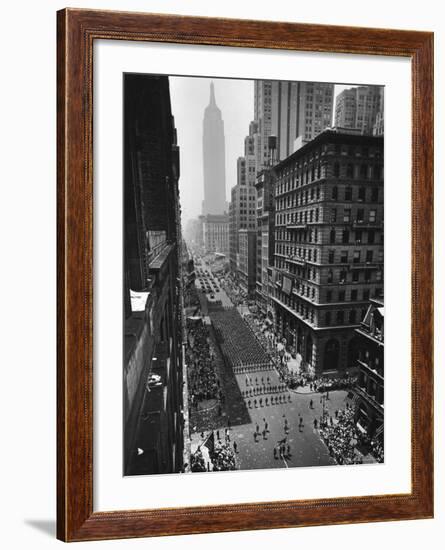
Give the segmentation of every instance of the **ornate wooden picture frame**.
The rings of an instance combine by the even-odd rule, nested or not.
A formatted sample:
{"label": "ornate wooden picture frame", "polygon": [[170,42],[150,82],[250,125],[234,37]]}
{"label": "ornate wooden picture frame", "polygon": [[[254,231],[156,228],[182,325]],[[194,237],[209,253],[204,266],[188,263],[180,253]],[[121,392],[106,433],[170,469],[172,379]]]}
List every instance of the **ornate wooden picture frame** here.
{"label": "ornate wooden picture frame", "polygon": [[[65,541],[74,541],[168,535],[427,518],[433,515],[433,34],[426,32],[175,16],[151,14],[66,9],[59,12],[57,19],[58,41],[57,65],[58,221],[58,401],[57,414],[58,446],[57,537]],[[412,332],[411,347],[412,365],[411,492],[406,494],[268,502],[197,507],[100,512],[93,511],[93,150],[93,43],[98,39],[279,49],[296,51],[399,56],[411,59],[412,70]]]}

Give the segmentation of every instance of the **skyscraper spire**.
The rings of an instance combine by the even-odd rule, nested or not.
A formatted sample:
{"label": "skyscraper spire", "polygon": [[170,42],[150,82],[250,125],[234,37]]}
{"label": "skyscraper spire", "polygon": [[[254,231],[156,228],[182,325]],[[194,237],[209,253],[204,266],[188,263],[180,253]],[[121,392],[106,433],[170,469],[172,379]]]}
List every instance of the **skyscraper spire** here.
{"label": "skyscraper spire", "polygon": [[216,106],[215,95],[214,91],[214,87],[213,80],[210,85],[210,101],[209,105],[212,106]]}
{"label": "skyscraper spire", "polygon": [[212,214],[223,214],[226,209],[226,190],[225,167],[225,147],[224,124],[221,111],[216,104],[213,81],[210,84],[210,101],[204,111],[203,126],[203,164],[204,198],[202,209],[203,215]]}

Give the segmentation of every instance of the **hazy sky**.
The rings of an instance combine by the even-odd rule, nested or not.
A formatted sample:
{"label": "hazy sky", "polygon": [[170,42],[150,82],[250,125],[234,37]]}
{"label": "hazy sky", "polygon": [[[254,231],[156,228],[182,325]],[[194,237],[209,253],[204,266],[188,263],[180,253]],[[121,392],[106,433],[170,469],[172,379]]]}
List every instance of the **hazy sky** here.
{"label": "hazy sky", "polygon": [[[210,90],[210,82],[214,81],[216,102],[221,111],[224,122],[226,157],[226,200],[230,200],[230,190],[236,183],[236,159],[244,154],[244,137],[248,135],[249,123],[253,120],[254,98],[254,88],[252,80],[225,79],[192,77],[169,77],[172,108],[178,135],[178,142],[180,149],[180,187],[183,225],[189,219],[198,216],[201,212],[201,203],[203,199],[202,127],[204,111],[209,102]],[[335,85],[335,96],[344,89],[353,86]]]}

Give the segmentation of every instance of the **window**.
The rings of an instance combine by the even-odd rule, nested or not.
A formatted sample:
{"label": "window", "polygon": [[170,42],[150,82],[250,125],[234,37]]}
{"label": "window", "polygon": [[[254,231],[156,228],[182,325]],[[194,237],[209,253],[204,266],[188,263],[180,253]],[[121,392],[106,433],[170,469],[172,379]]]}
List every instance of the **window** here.
{"label": "window", "polygon": [[332,283],[333,281],[333,271],[331,270],[328,271],[328,276],[327,281],[328,283]]}
{"label": "window", "polygon": [[376,210],[370,210],[369,215],[369,222],[374,223],[376,220]]}
{"label": "window", "polygon": [[343,290],[339,292],[338,298],[339,302],[344,302],[345,300],[345,291]]}
{"label": "window", "polygon": [[362,242],[362,232],[361,230],[357,230],[355,233],[355,241],[358,245],[359,244]]}
{"label": "window", "polygon": [[343,263],[347,263],[348,261],[348,252],[347,250],[343,250],[342,252],[341,250],[341,255],[340,262]]}
{"label": "window", "polygon": [[366,270],[364,276],[365,282],[369,283],[371,279],[371,272],[370,270]]}
{"label": "window", "polygon": [[367,289],[363,291],[363,299],[364,301],[368,301],[370,296],[370,291],[371,290]]}
{"label": "window", "polygon": [[357,221],[358,223],[362,223],[364,220],[364,209],[358,209],[357,212]]}
{"label": "window", "polygon": [[339,187],[335,186],[332,189],[332,200],[337,200],[338,198],[338,188]]}
{"label": "window", "polygon": [[358,250],[357,250],[353,252],[353,263],[358,263],[360,262],[360,258],[361,252]]}
{"label": "window", "polygon": [[357,270],[353,270],[352,275],[352,281],[354,282],[358,282],[359,280],[359,271]]}
{"label": "window", "polygon": [[349,186],[348,185],[345,189],[345,200],[347,201],[351,201],[352,199],[352,188]]}
{"label": "window", "polygon": [[362,164],[360,168],[360,177],[363,179],[367,179],[368,175],[368,167],[366,164]]}
{"label": "window", "polygon": [[325,325],[328,326],[331,324],[331,312],[329,311],[327,311],[325,315]]}
{"label": "window", "polygon": [[338,162],[334,163],[333,171],[334,177],[338,178],[340,175],[340,166]]}
{"label": "window", "polygon": [[326,300],[327,302],[331,302],[332,300],[332,292],[333,291],[329,290],[326,295]]}
{"label": "window", "polygon": [[342,311],[337,311],[337,323],[339,324],[343,324],[344,322],[344,311],[340,310]]}
{"label": "window", "polygon": [[355,310],[351,310],[349,313],[349,323],[354,324],[355,324],[356,320],[356,312]]}
{"label": "window", "polygon": [[342,235],[342,243],[344,244],[348,244],[349,242],[349,231],[347,230],[343,230]]}
{"label": "window", "polygon": [[344,211],[343,220],[346,224],[347,223],[351,221],[351,209],[349,208],[345,208]]}
{"label": "window", "polygon": [[366,188],[364,187],[360,187],[358,193],[358,200],[361,201],[365,201],[366,197]]}
{"label": "window", "polygon": [[368,233],[368,244],[374,244],[375,240],[375,234],[374,230],[369,230]]}
{"label": "window", "polygon": [[382,280],[382,271],[380,270],[379,269],[376,273],[376,281],[380,281],[379,282]]}
{"label": "window", "polygon": [[377,202],[378,200],[379,193],[379,189],[377,187],[373,187],[371,193],[371,201],[373,202]]}
{"label": "window", "polygon": [[330,234],[330,243],[333,244],[335,243],[336,233],[335,229],[331,229]]}
{"label": "window", "polygon": [[352,291],[351,289],[351,301],[356,301],[357,299],[358,294],[357,289],[353,289]]}
{"label": "window", "polygon": [[334,259],[335,251],[333,250],[329,250],[328,257],[328,263],[334,263]]}
{"label": "window", "polygon": [[366,262],[372,262],[373,258],[373,251],[371,250],[367,250],[366,253]]}
{"label": "window", "polygon": [[316,208],[315,211],[315,221],[318,222],[319,220],[319,208]]}
{"label": "window", "polygon": [[347,275],[346,270],[342,269],[340,272],[339,277],[339,282],[342,284],[346,282],[346,277]]}
{"label": "window", "polygon": [[335,223],[337,219],[337,212],[336,208],[332,208],[331,211],[331,223]]}
{"label": "window", "polygon": [[347,177],[349,178],[353,178],[354,176],[354,168],[353,164],[348,164],[347,167]]}

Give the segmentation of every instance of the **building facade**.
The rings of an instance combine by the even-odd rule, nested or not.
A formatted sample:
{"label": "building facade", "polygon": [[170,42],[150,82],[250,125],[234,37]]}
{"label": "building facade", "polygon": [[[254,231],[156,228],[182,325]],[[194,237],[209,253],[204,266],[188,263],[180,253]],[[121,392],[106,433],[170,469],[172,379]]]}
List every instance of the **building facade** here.
{"label": "building facade", "polygon": [[332,125],[334,90],[334,84],[310,82],[268,81],[256,81],[254,91],[254,111],[257,124],[257,133],[254,138],[256,162],[256,173],[267,167],[270,154],[268,147],[268,137],[272,135],[276,137],[276,156],[277,160],[283,160],[295,151],[297,137],[306,142],[312,140],[321,132]]}
{"label": "building facade", "polygon": [[222,215],[213,215],[209,214],[203,217],[203,235],[204,249],[205,253],[218,253],[227,256],[229,255],[229,217],[226,213]]}
{"label": "building facade", "polygon": [[[353,129],[357,129],[363,134],[372,134],[379,114],[379,128],[381,129],[383,118],[383,87],[379,86],[361,86],[341,91],[336,100],[335,111],[335,126],[339,128]],[[382,132],[374,135],[382,135]]]}
{"label": "building facade", "polygon": [[255,186],[257,191],[257,237],[256,242],[257,246],[256,259],[256,303],[263,314],[267,314],[269,299],[269,268],[273,266],[274,250],[274,230],[275,224],[274,195],[274,188],[275,174],[272,168],[262,171],[258,174]]}
{"label": "building facade", "polygon": [[225,159],[225,146],[224,123],[222,118],[221,111],[216,104],[214,86],[213,81],[210,86],[210,101],[204,112],[203,127],[203,167],[204,189],[204,198],[202,206],[202,214],[222,214],[227,211],[226,194]]}
{"label": "building facade", "polygon": [[347,370],[356,368],[357,342],[355,331],[364,316],[370,299],[383,296],[383,138],[350,134],[333,129],[325,131],[275,167],[275,243],[273,277],[276,328],[301,357],[303,367],[319,374],[331,371]]}
{"label": "building facade", "polygon": [[360,429],[371,438],[377,437],[383,442],[384,400],[384,305],[382,299],[371,299],[370,304],[360,326],[356,329],[359,351],[357,360],[358,374],[358,381],[354,391],[357,396],[356,403],[356,421]]}
{"label": "building facade", "polygon": [[240,229],[239,232],[239,242],[238,265],[237,271],[238,275],[238,280],[241,288],[250,298],[254,298],[255,294],[256,274],[256,230]]}
{"label": "building facade", "polygon": [[183,463],[183,406],[182,383],[183,376],[182,327],[181,231],[178,183],[179,175],[179,153],[171,109],[168,77],[126,74],[124,78],[124,276],[123,295],[125,308],[123,377],[124,395],[124,475],[179,472]]}

